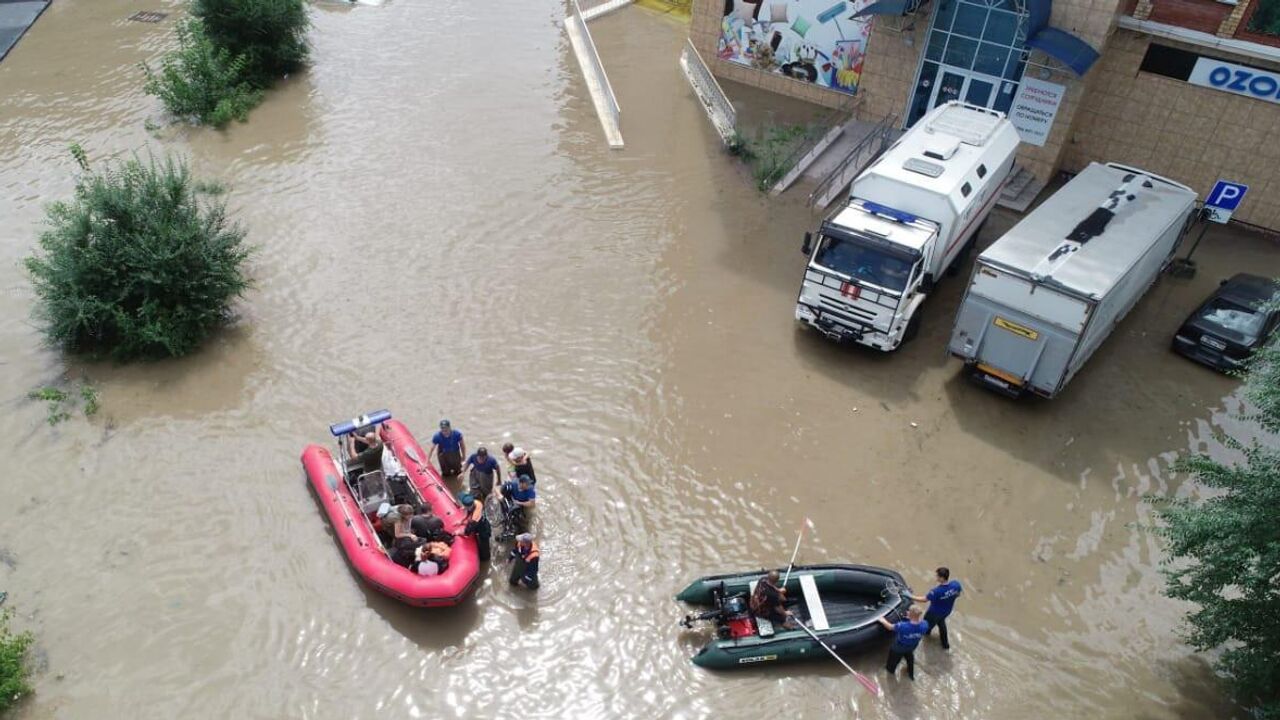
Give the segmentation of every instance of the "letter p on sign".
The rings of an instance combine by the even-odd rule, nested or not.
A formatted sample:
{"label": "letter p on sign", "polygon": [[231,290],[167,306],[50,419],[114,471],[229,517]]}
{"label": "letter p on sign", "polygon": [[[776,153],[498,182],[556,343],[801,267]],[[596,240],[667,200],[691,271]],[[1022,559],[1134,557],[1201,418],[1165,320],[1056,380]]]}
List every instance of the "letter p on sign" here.
{"label": "letter p on sign", "polygon": [[1247,185],[1222,180],[1218,180],[1206,199],[1205,205],[1209,219],[1215,222],[1226,223],[1230,218],[1233,211],[1237,209],[1248,189]]}

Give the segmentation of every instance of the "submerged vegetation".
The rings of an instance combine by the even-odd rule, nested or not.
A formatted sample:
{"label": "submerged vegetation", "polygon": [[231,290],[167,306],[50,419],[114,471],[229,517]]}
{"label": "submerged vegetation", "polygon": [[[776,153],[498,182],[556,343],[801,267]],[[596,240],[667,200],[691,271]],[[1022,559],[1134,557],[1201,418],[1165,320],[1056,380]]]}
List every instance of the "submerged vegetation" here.
{"label": "submerged vegetation", "polygon": [[[40,235],[37,252],[24,260],[37,297],[36,316],[50,342],[70,352],[122,360],[186,355],[198,346],[211,331],[230,320],[232,303],[250,285],[244,267],[251,251],[244,241],[245,231],[229,219],[224,204],[199,194],[186,162],[170,157],[161,160],[132,158],[100,172],[91,171],[82,149],[72,147],[82,169],[71,201],[51,204],[47,212],[47,229]],[[96,408],[96,396],[81,396],[87,407]]]}
{"label": "submerged vegetation", "polygon": [[260,102],[263,93],[248,81],[248,60],[213,44],[198,21],[186,20],[179,24],[177,30],[178,48],[163,57],[158,71],[144,65],[146,76],[145,91],[159,98],[172,115],[187,121],[221,127],[233,120],[245,120],[250,110]]}
{"label": "submerged vegetation", "polygon": [[77,397],[85,417],[93,417],[100,409],[98,390],[87,382],[81,382],[77,393],[72,393],[55,386],[43,386],[28,392],[27,397],[31,401],[45,402],[47,409],[46,420],[50,426],[56,425],[70,418]]}
{"label": "submerged vegetation", "polygon": [[176,30],[179,47],[162,57],[158,71],[143,65],[146,76],[145,92],[159,98],[172,115],[187,121],[221,127],[234,120],[245,121],[250,110],[261,101],[264,91],[279,79],[303,67],[310,53],[305,36],[309,25],[305,0],[193,0],[191,17],[179,23]]}
{"label": "submerged vegetation", "polygon": [[727,145],[729,152],[749,165],[758,189],[763,192],[768,190],[785,175],[794,163],[798,149],[804,144],[814,130],[804,125],[784,125],[765,127],[759,139],[753,140],[736,130]]}
{"label": "submerged vegetation", "polygon": [[14,706],[24,697],[32,691],[29,682],[30,669],[27,663],[27,651],[33,642],[33,638],[30,633],[14,633],[9,626],[11,612],[7,610],[0,612],[0,712],[4,712]]}
{"label": "submerged vegetation", "polygon": [[1280,526],[1275,519],[1275,508],[1280,506],[1280,392],[1280,337],[1256,351],[1246,375],[1245,394],[1255,410],[1245,418],[1260,425],[1264,438],[1246,443],[1231,437],[1222,438],[1227,447],[1243,453],[1243,462],[1224,464],[1202,454],[1183,459],[1179,468],[1193,474],[1210,492],[1205,500],[1167,499],[1158,501],[1157,514],[1162,523],[1157,531],[1167,542],[1170,559],[1164,571],[1168,596],[1198,605],[1188,616],[1187,642],[1199,650],[1220,650],[1214,666],[1227,677],[1236,698],[1261,720],[1280,720],[1280,625],[1269,610],[1280,605]]}

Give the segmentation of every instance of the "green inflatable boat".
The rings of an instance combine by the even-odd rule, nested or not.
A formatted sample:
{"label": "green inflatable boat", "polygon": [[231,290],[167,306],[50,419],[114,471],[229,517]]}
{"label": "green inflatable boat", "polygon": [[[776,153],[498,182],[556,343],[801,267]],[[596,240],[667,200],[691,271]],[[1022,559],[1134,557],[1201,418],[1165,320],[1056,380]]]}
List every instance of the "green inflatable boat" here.
{"label": "green inflatable boat", "polygon": [[[828,646],[840,653],[849,653],[890,635],[877,621],[883,617],[893,621],[901,617],[912,603],[911,592],[901,575],[889,569],[859,565],[795,565],[786,584],[788,609]],[[691,660],[701,667],[725,669],[749,667],[762,664],[830,657],[815,639],[800,628],[788,630],[750,614],[747,601],[757,582],[769,571],[763,570],[710,576],[695,580],[675,597],[679,601],[712,609],[686,616],[680,623],[688,629],[697,621],[714,622],[715,636]]]}

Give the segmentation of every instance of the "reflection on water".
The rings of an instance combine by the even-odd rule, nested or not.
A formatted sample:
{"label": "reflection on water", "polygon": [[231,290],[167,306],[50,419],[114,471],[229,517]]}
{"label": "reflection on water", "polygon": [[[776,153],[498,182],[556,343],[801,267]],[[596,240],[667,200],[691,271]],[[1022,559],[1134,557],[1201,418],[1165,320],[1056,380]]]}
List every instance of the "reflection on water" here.
{"label": "reflection on water", "polygon": [[[222,131],[175,126],[147,132],[159,106],[141,94],[137,65],[165,48],[176,14],[157,26],[121,21],[136,9],[124,0],[59,0],[0,68],[0,184],[0,343],[5,392],[0,451],[19,462],[0,494],[0,585],[38,633],[50,665],[19,717],[163,716],[416,717],[701,717],[748,708],[806,716],[1016,718],[1043,706],[1069,717],[1168,717],[1229,714],[1205,665],[1176,640],[1181,607],[1159,595],[1158,546],[1134,524],[1149,520],[1142,494],[1190,491],[1168,468],[1178,450],[1219,450],[1212,431],[1232,425],[1234,383],[1168,354],[1166,337],[1228,267],[1277,265],[1263,244],[1226,236],[1200,250],[1201,278],[1162,282],[1058,400],[1013,404],[966,384],[941,350],[963,283],[942,284],[917,341],[892,357],[833,346],[795,328],[791,308],[802,261],[797,240],[814,219],[796,200],[766,201],[718,148],[676,65],[685,27],[633,7],[592,23],[622,105],[627,150],[609,152],[560,30],[561,3],[509,6],[411,0],[313,13],[316,66],[276,88],[248,122]],[[230,202],[260,249],[239,321],[192,358],[134,367],[66,362],[38,344],[18,263],[38,229],[43,205],[70,191],[72,140],[98,159],[147,148],[187,153],[200,173],[227,181]],[[506,566],[496,562],[474,599],[448,611],[413,611],[364,588],[346,566],[297,466],[302,445],[323,439],[328,421],[387,405],[425,440],[440,416],[493,447],[510,438],[537,456],[544,587],[535,597],[506,585]],[[922,592],[937,564],[949,564],[968,589],[954,624],[955,650],[923,647],[919,682],[891,681],[876,701],[832,664],[711,674],[686,661],[703,639],[681,631],[672,594],[697,574],[782,562],[804,516],[816,523],[799,558],[895,565]],[[24,391],[61,375],[86,376],[102,389],[103,417],[48,428]],[[53,512],[67,506],[92,520],[75,556],[49,535]],[[850,658],[861,672],[878,672],[883,647]],[[1012,221],[991,222],[987,243]]]}

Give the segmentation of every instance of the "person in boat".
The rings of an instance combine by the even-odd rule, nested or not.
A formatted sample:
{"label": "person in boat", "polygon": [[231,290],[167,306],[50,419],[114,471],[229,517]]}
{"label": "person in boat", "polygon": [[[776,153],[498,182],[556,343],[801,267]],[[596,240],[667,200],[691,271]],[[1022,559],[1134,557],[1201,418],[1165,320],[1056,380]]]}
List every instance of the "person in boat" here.
{"label": "person in boat", "polygon": [[438,540],[448,536],[442,519],[435,515],[430,505],[424,503],[410,521],[410,531],[417,537],[430,540]]}
{"label": "person in boat", "polygon": [[540,559],[540,552],[532,534],[528,533],[522,533],[516,537],[516,543],[510,553],[510,559],[515,561],[509,576],[509,583],[514,586],[521,586],[531,590],[537,590],[540,584],[538,578]]}
{"label": "person in boat", "polygon": [[894,641],[890,648],[885,668],[891,676],[896,674],[896,670],[900,662],[906,659],[908,678],[914,681],[914,651],[928,630],[929,625],[922,620],[922,612],[919,606],[913,605],[907,610],[907,619],[892,623],[883,617],[878,618],[879,623],[894,634]]}
{"label": "person in boat", "polygon": [[444,477],[455,477],[462,473],[462,460],[466,452],[466,446],[462,432],[452,429],[449,419],[442,419],[439,424],[440,430],[432,436],[432,447],[428,456],[428,464],[433,455],[438,455],[440,474]]}
{"label": "person in boat", "polygon": [[479,446],[476,451],[467,460],[463,467],[464,474],[469,470],[469,491],[471,495],[479,499],[482,503],[491,494],[500,475],[499,466],[497,460],[490,456],[485,446]]}
{"label": "person in boat", "polygon": [[527,476],[530,480],[530,485],[536,485],[537,480],[532,461],[530,456],[527,451],[519,447],[513,447],[509,452],[508,457],[510,464],[510,477],[517,478],[523,476]]}
{"label": "person in boat", "polygon": [[396,564],[406,568],[412,568],[418,557],[417,552],[423,542],[412,536],[402,536],[396,538],[393,542],[390,554],[390,559]]}
{"label": "person in boat", "polygon": [[916,602],[929,602],[928,610],[924,613],[923,620],[930,626],[925,635],[931,634],[934,627],[938,628],[942,647],[945,651],[950,649],[946,620],[953,610],[955,601],[963,592],[960,582],[950,579],[950,569],[943,566],[936,569],[936,586],[924,596],[911,596]]}
{"label": "person in boat", "polygon": [[357,431],[346,436],[347,458],[347,467],[349,471],[359,469],[361,473],[365,473],[382,470],[382,459],[384,446],[373,428],[366,428],[363,432]]}
{"label": "person in boat", "polygon": [[467,515],[467,521],[464,531],[465,535],[472,536],[476,539],[479,562],[489,562],[491,555],[491,542],[492,528],[484,510],[484,504],[469,493],[465,493],[460,496],[459,500]]}
{"label": "person in boat", "polygon": [[786,590],[779,586],[780,575],[776,570],[772,570],[764,577],[759,580],[749,602],[749,606],[753,614],[788,629],[795,629],[797,625],[792,612],[785,608]]}
{"label": "person in boat", "polygon": [[407,537],[417,540],[417,536],[412,532],[411,523],[413,516],[413,506],[406,504],[402,504],[393,507],[384,515],[380,518],[379,523],[375,526],[375,530],[383,534],[384,538],[389,536],[393,544],[397,540],[403,537]]}

